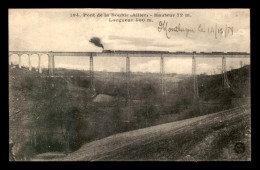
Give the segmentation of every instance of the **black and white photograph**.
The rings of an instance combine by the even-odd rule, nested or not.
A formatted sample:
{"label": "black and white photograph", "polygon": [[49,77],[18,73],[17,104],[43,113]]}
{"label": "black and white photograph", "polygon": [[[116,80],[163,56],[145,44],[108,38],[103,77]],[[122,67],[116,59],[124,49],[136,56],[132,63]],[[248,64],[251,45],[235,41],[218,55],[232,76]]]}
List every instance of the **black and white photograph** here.
{"label": "black and white photograph", "polygon": [[250,8],[200,9],[156,9],[72,8],[8,8],[8,51],[9,149],[9,162],[90,161],[151,161],[190,162],[213,161],[251,161],[251,91],[250,60]]}

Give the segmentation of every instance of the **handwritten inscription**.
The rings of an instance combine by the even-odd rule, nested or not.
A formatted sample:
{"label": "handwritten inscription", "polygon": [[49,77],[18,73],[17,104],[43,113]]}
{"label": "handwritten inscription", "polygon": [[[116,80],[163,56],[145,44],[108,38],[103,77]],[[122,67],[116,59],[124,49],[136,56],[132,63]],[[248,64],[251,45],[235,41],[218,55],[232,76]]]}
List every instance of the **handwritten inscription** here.
{"label": "handwritten inscription", "polygon": [[215,26],[205,27],[201,25],[203,24],[199,24],[197,28],[187,27],[182,26],[180,23],[173,27],[169,27],[167,21],[159,21],[158,32],[165,32],[165,36],[169,39],[171,38],[170,34],[172,33],[170,32],[184,32],[186,37],[188,37],[190,34],[198,32],[201,33],[210,34],[214,35],[215,39],[217,39],[222,36],[224,36],[226,39],[229,35],[233,35],[234,28],[229,26],[225,25],[225,27],[218,26],[216,23]]}
{"label": "handwritten inscription", "polygon": [[175,27],[168,27],[168,22],[164,21],[165,22],[160,21],[159,24],[158,31],[161,32],[162,30],[165,31],[166,35],[167,38],[170,39],[169,33],[172,32],[185,32],[186,34],[187,37],[190,32],[194,32],[195,31],[191,28],[181,27],[181,24],[179,24]]}

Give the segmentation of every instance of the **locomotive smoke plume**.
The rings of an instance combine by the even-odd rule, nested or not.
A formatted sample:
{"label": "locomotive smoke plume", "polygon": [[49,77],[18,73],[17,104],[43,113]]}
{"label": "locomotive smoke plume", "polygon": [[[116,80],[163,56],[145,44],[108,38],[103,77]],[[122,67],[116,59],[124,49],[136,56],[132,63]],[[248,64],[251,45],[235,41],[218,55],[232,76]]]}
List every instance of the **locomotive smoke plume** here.
{"label": "locomotive smoke plume", "polygon": [[94,37],[90,39],[89,42],[90,42],[97,46],[98,47],[102,47],[104,51],[104,47],[103,44],[101,42],[100,38],[96,37]]}

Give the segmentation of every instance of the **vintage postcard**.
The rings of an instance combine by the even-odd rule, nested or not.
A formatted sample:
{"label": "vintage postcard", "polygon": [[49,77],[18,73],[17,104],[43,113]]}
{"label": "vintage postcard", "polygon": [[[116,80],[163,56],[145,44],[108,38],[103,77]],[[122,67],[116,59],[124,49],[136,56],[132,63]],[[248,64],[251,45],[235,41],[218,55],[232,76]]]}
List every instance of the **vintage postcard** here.
{"label": "vintage postcard", "polygon": [[9,161],[251,161],[251,113],[250,56],[250,9],[114,9],[82,8],[60,9],[8,9],[9,53]]}

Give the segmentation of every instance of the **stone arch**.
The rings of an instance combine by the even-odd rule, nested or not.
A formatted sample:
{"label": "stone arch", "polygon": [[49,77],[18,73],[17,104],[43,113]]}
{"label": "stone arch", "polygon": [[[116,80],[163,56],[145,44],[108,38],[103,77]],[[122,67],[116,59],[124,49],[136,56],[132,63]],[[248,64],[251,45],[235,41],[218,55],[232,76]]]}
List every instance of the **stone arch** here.
{"label": "stone arch", "polygon": [[9,63],[12,65],[19,65],[19,58],[18,54],[10,54],[9,57]]}
{"label": "stone arch", "polygon": [[29,55],[27,54],[21,54],[21,66],[24,67],[29,67]]}
{"label": "stone arch", "polygon": [[33,70],[37,71],[38,69],[38,62],[39,58],[38,54],[31,54],[30,57],[31,64],[32,70]]}
{"label": "stone arch", "polygon": [[40,58],[40,64],[41,72],[43,72],[47,73],[48,71],[48,62],[49,58],[48,54],[39,54]]}

